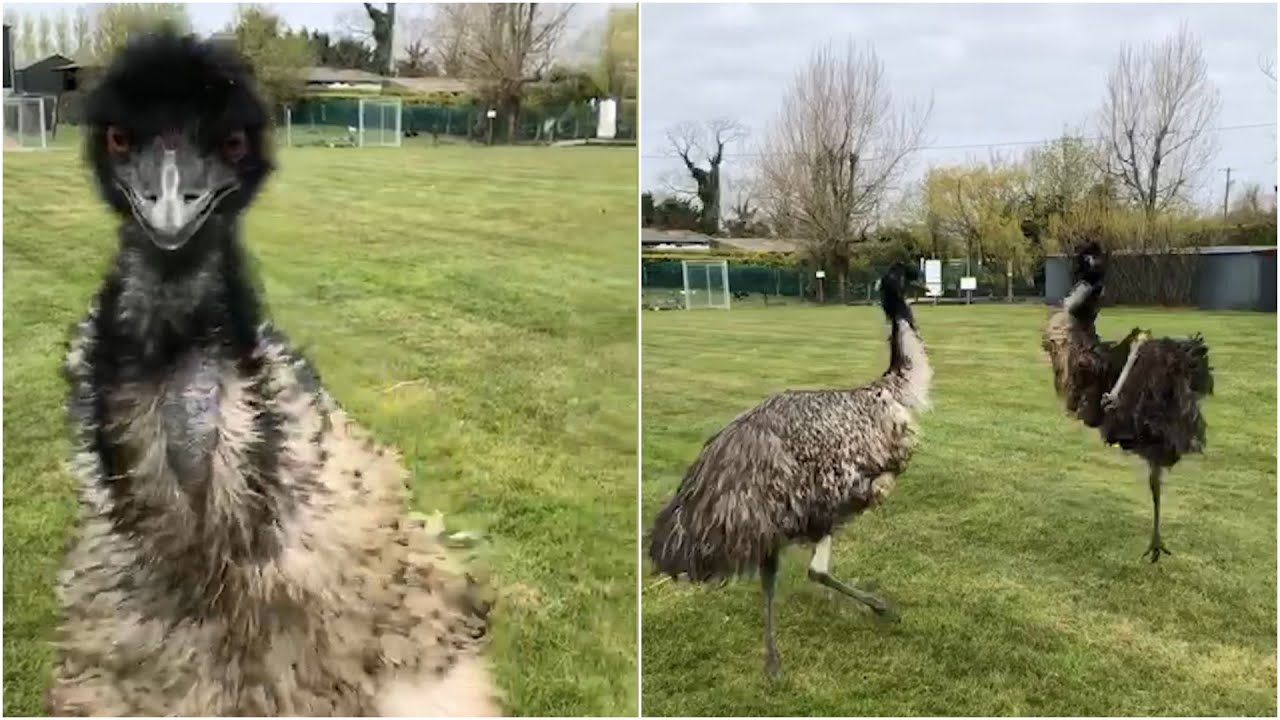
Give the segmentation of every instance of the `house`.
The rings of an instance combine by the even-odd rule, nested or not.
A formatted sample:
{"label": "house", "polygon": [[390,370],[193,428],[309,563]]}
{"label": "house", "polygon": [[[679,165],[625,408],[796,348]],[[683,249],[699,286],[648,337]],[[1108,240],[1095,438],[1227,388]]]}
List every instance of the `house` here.
{"label": "house", "polygon": [[60,54],[54,54],[14,71],[14,91],[23,93],[56,97],[65,92],[65,75],[60,68],[75,63],[72,59]]}

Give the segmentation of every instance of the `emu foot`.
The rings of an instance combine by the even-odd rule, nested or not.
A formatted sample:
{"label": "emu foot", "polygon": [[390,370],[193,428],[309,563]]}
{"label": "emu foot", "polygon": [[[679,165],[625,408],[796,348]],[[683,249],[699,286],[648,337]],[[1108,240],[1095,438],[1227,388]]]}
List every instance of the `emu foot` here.
{"label": "emu foot", "polygon": [[895,624],[901,622],[901,617],[896,607],[893,603],[882,597],[878,596],[872,596],[878,604],[869,603],[868,606],[872,611],[876,619],[882,623]]}
{"label": "emu foot", "polygon": [[809,574],[810,579],[837,591],[863,604],[873,612],[878,620],[885,622],[895,623],[900,621],[900,617],[893,604],[878,595],[870,591],[876,588],[874,583],[855,583],[851,586],[843,583],[827,574],[810,569]]}
{"label": "emu foot", "polygon": [[781,676],[780,664],[776,653],[766,653],[765,666],[765,671],[770,680],[776,680]]}
{"label": "emu foot", "polygon": [[1112,392],[1104,392],[1101,398],[1101,406],[1104,411],[1109,412],[1114,411],[1118,404],[1118,399]]}
{"label": "emu foot", "polygon": [[1145,560],[1149,555],[1151,563],[1157,563],[1162,553],[1171,556],[1172,554],[1163,544],[1159,536],[1153,537],[1149,546],[1142,556]]}

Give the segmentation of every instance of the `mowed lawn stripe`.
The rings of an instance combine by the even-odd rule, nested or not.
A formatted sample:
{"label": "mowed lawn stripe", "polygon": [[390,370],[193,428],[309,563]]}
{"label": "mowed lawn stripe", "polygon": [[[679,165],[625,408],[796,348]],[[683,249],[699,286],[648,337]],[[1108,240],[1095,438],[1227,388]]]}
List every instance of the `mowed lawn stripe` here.
{"label": "mowed lawn stripe", "polygon": [[[804,579],[807,550],[793,548],[784,557],[775,614],[784,677],[771,685],[763,674],[761,596],[756,580],[715,588],[646,579],[643,597],[643,706],[646,715],[1274,715],[1276,711],[1276,350],[1275,315],[1106,307],[1099,322],[1103,335],[1119,337],[1136,324],[1165,336],[1204,332],[1215,369],[1216,393],[1205,405],[1210,430],[1206,454],[1185,459],[1169,474],[1162,509],[1165,540],[1175,554],[1153,566],[1138,557],[1150,538],[1151,502],[1143,465],[1063,414],[1039,342],[1047,310],[1038,306],[918,306],[915,311],[935,369],[934,408],[922,418],[921,445],[888,505],[852,521],[836,538],[832,571],[840,578],[873,580],[901,606],[902,624],[883,627],[847,600]],[[852,386],[871,380],[887,366],[884,318],[877,308],[743,307],[726,312],[644,312],[643,516],[649,523],[709,435],[764,397],[783,389]]]}
{"label": "mowed lawn stripe", "polygon": [[[279,169],[246,221],[245,239],[274,321],[315,360],[329,390],[381,440],[400,447],[414,476],[416,507],[444,512],[451,526],[482,530],[490,541],[484,553],[502,595],[495,613],[492,655],[512,712],[527,715],[623,715],[635,712],[635,271],[636,158],[633,151],[608,149],[482,148],[413,144],[401,149],[285,149]],[[84,312],[115,245],[113,222],[94,195],[75,151],[5,155],[4,173],[5,713],[38,714],[52,656],[49,644],[57,615],[51,588],[74,517],[74,488],[63,467],[68,451],[62,407],[65,391],[58,370],[68,329]]]}

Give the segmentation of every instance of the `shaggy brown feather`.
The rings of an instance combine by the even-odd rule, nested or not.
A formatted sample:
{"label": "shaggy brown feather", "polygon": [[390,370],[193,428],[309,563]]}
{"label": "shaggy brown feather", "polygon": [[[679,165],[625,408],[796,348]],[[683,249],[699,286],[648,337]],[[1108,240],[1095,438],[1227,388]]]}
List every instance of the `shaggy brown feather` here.
{"label": "shaggy brown feather", "polygon": [[649,539],[649,555],[658,571],[675,576],[683,574],[696,581],[754,573],[764,560],[789,541],[818,541],[849,518],[880,502],[893,486],[893,478],[904,470],[916,443],[915,415],[927,406],[932,370],[909,309],[898,295],[893,295],[895,306],[885,309],[890,321],[890,367],[877,381],[849,390],[788,391],[771,397],[739,416],[705,443],[698,457],[687,470],[676,493],[656,517]]}
{"label": "shaggy brown feather", "polygon": [[[82,482],[82,520],[79,540],[70,553],[57,590],[65,612],[58,631],[58,655],[50,711],[63,715],[384,715],[416,694],[418,713],[446,702],[429,689],[459,671],[470,675],[469,693],[447,699],[468,715],[497,715],[496,693],[477,664],[486,629],[487,605],[468,576],[454,569],[440,541],[405,515],[407,475],[395,451],[378,445],[321,391],[310,391],[298,376],[299,362],[281,343],[263,340],[262,379],[279,391],[270,403],[284,421],[279,482],[295,496],[294,507],[268,528],[254,528],[247,509],[270,500],[247,483],[242,452],[253,440],[252,378],[227,377],[211,484],[197,507],[176,487],[182,481],[165,460],[166,437],[158,419],[158,389],[152,385],[123,386],[111,392],[115,434],[136,461],[129,470],[139,503],[132,532],[120,533],[116,503],[101,483],[98,456],[83,446],[72,463]],[[86,322],[70,356],[70,369],[85,381],[82,359],[91,353],[92,322]],[[262,542],[268,532],[275,552],[241,555]]]}
{"label": "shaggy brown feather", "polygon": [[[406,516],[407,474],[397,455],[354,424],[324,391],[313,368],[265,323],[239,247],[238,217],[273,166],[263,139],[265,112],[245,67],[227,47],[163,33],[133,40],[86,99],[86,153],[104,197],[120,219],[120,249],[86,318],[73,331],[65,366],[74,452],[71,466],[80,486],[80,526],[57,587],[62,613],[48,710],[58,715],[495,715],[498,697],[482,658],[488,610],[477,586],[448,556],[440,539]],[[167,223],[191,209],[183,203],[206,203],[179,234]],[[199,194],[207,177],[235,178],[216,195]],[[148,190],[158,187],[169,210],[145,211]]]}

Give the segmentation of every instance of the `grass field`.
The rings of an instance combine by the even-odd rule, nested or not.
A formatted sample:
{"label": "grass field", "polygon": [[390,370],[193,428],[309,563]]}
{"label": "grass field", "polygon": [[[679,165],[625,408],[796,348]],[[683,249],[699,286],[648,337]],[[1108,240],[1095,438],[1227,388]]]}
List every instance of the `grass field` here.
{"label": "grass field", "polygon": [[[267,305],[277,322],[315,361],[334,395],[382,440],[399,446],[415,479],[415,505],[445,511],[451,525],[485,531],[500,592],[491,649],[510,712],[528,715],[633,715],[636,707],[635,495],[636,381],[635,277],[636,155],[627,150],[439,147],[283,151],[279,171],[246,221],[245,236],[265,285]],[[4,155],[4,712],[9,715],[38,713],[51,662],[50,638],[57,615],[51,586],[74,518],[73,484],[62,468],[68,452],[62,408],[65,390],[58,373],[66,331],[85,309],[116,242],[111,220],[93,195],[75,151]]]}
{"label": "grass field", "polygon": [[[1202,330],[1211,348],[1218,393],[1206,403],[1210,435],[1206,455],[1183,460],[1169,476],[1163,504],[1163,538],[1174,554],[1154,566],[1139,559],[1150,535],[1151,501],[1142,462],[1111,448],[1060,411],[1039,343],[1044,307],[920,307],[916,315],[935,364],[934,410],[922,418],[922,444],[886,507],[854,521],[835,537],[833,573],[843,579],[873,580],[900,607],[902,623],[881,625],[846,599],[805,580],[808,551],[794,547],[784,556],[775,611],[783,678],[770,684],[763,673],[761,599],[758,580],[716,588],[644,578],[642,621],[644,715],[858,716],[863,715],[1276,715],[1276,315],[1105,309],[1099,324],[1104,335],[1119,337],[1136,323],[1168,336]],[[883,317],[872,308],[789,308],[643,314],[643,514],[648,524],[707,438],[736,414],[777,390],[862,384],[887,365]]]}

